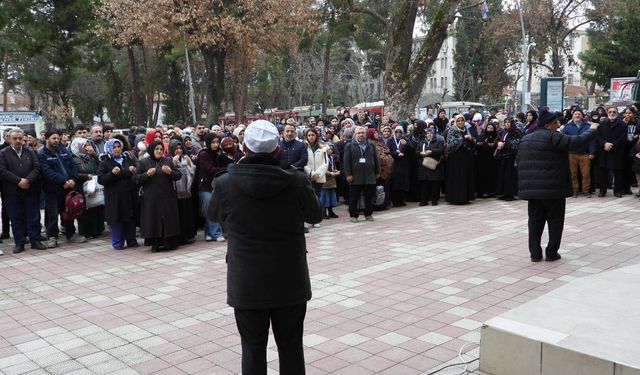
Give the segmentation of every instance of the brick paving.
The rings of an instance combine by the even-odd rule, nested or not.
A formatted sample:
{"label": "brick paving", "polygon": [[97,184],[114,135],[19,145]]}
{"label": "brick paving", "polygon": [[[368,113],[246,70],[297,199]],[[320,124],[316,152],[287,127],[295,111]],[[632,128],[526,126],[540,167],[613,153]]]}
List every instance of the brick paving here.
{"label": "brick paving", "polygon": [[[622,198],[569,199],[560,262],[530,264],[526,243],[526,201],[479,200],[468,206],[410,206],[374,214],[376,222],[349,223],[344,207],[339,208],[340,219],[327,220],[308,234],[309,259],[314,297],[309,304],[305,328],[305,351],[308,374],[426,374],[448,362],[458,360],[458,352],[465,344],[466,360],[477,354],[482,322],[575,279],[640,261],[638,211],[640,201],[629,196]],[[200,241],[171,253],[151,253],[148,248],[114,251],[106,237],[80,245],[66,245],[54,250],[11,255],[11,239],[1,245],[6,254],[0,258],[0,374],[234,374],[240,372],[240,344],[231,308],[225,304],[226,270],[224,260],[226,244]],[[277,350],[271,337],[268,348],[269,372],[278,373]],[[460,372],[460,367],[442,371],[445,375]]]}

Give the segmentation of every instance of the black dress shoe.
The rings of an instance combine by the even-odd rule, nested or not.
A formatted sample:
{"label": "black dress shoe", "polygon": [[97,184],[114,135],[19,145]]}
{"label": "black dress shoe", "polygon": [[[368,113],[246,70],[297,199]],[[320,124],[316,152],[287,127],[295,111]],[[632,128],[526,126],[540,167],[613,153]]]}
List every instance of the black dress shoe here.
{"label": "black dress shoe", "polygon": [[23,252],[25,250],[25,246],[23,245],[18,245],[14,247],[13,253],[16,254]]}
{"label": "black dress shoe", "polygon": [[31,243],[31,249],[36,250],[46,250],[47,248],[47,246],[40,241],[35,241]]}
{"label": "black dress shoe", "polygon": [[560,254],[556,254],[550,257],[546,257],[545,259],[547,262],[551,262],[556,261],[562,258]]}
{"label": "black dress shoe", "polygon": [[420,201],[419,206],[427,206],[428,204],[428,202],[421,202]]}
{"label": "black dress shoe", "polygon": [[434,201],[430,204],[432,204],[432,206],[437,206],[438,205],[438,201]]}
{"label": "black dress shoe", "polygon": [[618,198],[621,198],[622,196],[622,194],[620,193],[614,193],[614,196]]}
{"label": "black dress shoe", "polygon": [[332,212],[328,214],[329,218],[338,218],[340,217],[336,214]]}
{"label": "black dress shoe", "polygon": [[598,197],[602,197],[606,196],[606,193],[604,192],[600,192],[598,195]]}
{"label": "black dress shoe", "polygon": [[531,258],[531,262],[541,262],[542,258],[540,257],[541,258],[537,258],[531,257],[530,260]]}

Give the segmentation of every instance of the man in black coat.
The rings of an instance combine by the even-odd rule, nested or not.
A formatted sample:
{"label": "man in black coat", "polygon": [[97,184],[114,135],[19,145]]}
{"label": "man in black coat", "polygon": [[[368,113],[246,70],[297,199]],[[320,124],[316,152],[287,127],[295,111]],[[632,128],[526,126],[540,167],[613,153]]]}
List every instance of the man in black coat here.
{"label": "man in black coat", "polygon": [[43,250],[47,248],[40,240],[40,219],[39,200],[40,186],[39,182],[40,172],[40,166],[35,152],[23,146],[25,136],[22,130],[12,130],[9,134],[10,146],[0,151],[0,178],[2,182],[2,199],[10,219],[13,231],[15,244],[14,253],[24,252],[25,242],[25,236],[28,234],[32,249]]}
{"label": "man in black coat", "polygon": [[381,169],[375,145],[368,141],[366,138],[365,128],[359,125],[355,129],[353,140],[345,145],[343,168],[349,188],[349,205],[350,221],[355,223],[358,222],[358,203],[363,193],[365,202],[364,214],[367,221],[374,221],[372,214],[373,212],[373,197],[375,192],[377,179],[380,177]]}
{"label": "man in black coat", "polygon": [[519,197],[528,200],[528,209],[529,249],[532,262],[538,262],[542,260],[541,238],[546,222],[549,228],[549,241],[545,251],[546,260],[551,262],[562,258],[558,253],[561,241],[565,215],[566,198],[572,196],[572,188],[569,169],[568,152],[586,145],[594,139],[599,124],[592,124],[589,130],[578,136],[570,136],[557,132],[560,123],[556,114],[543,110],[538,117],[540,128],[522,138],[520,142],[517,158],[519,185]]}
{"label": "man in black coat", "polygon": [[310,279],[306,256],[306,245],[303,222],[314,224],[322,220],[324,210],[305,174],[287,163],[279,161],[278,131],[274,125],[264,120],[258,120],[249,125],[245,132],[244,151],[246,155],[238,164],[229,165],[227,173],[215,178],[212,195],[207,208],[207,219],[218,222],[224,222],[228,231],[227,274],[227,303],[233,307],[242,345],[242,373],[248,375],[267,374],[266,350],[270,321],[273,326],[273,331],[278,348],[281,374],[305,374],[303,346],[303,326],[307,302],[311,297]]}
{"label": "man in black coat", "polygon": [[606,195],[609,181],[609,174],[612,173],[614,177],[614,195],[619,198],[624,192],[624,188],[623,184],[625,159],[628,155],[625,151],[625,147],[627,140],[628,126],[618,116],[618,112],[616,106],[612,106],[607,109],[608,118],[601,119],[601,125],[598,129],[596,140],[599,164],[598,181],[600,190],[598,196],[603,197]]}

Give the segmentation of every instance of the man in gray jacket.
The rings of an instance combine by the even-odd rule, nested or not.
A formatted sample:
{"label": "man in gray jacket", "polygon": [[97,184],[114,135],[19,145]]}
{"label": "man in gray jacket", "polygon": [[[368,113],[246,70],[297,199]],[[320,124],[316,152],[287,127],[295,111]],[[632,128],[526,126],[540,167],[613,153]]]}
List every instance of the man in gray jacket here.
{"label": "man in gray jacket", "polygon": [[375,146],[366,139],[366,131],[364,127],[359,126],[355,128],[353,140],[345,145],[343,169],[345,173],[346,179],[349,184],[349,210],[351,222],[358,223],[358,202],[362,193],[364,193],[365,206],[364,213],[366,221],[373,221],[373,198],[376,186],[376,181],[380,175],[380,166]]}

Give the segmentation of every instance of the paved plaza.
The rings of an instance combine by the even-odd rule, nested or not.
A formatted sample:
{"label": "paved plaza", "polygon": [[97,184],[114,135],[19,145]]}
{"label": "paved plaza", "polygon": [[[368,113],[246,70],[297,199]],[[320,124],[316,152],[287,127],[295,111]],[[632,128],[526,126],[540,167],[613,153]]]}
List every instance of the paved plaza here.
{"label": "paved plaza", "polygon": [[[457,362],[461,348],[464,361],[477,357],[481,325],[485,321],[575,279],[640,262],[640,226],[637,218],[640,201],[630,196],[618,199],[612,197],[568,199],[567,218],[559,262],[530,263],[527,248],[526,201],[478,200],[467,206],[419,207],[415,204],[374,214],[376,222],[350,223],[343,205],[336,211],[341,218],[326,221],[307,235],[313,297],[308,306],[304,339],[308,374],[427,374],[450,361]],[[106,237],[80,245],[68,245],[52,250],[11,255],[11,239],[1,245],[6,254],[0,258],[0,374],[240,374],[240,342],[231,308],[226,305],[226,244],[201,241],[173,252],[151,253],[148,248],[114,251]],[[276,374],[278,367],[276,345],[271,339],[268,351],[269,366]],[[454,366],[438,374],[458,374],[463,368]]]}

